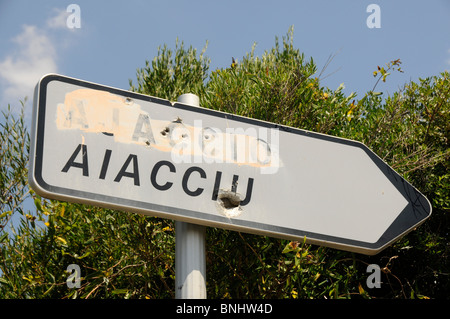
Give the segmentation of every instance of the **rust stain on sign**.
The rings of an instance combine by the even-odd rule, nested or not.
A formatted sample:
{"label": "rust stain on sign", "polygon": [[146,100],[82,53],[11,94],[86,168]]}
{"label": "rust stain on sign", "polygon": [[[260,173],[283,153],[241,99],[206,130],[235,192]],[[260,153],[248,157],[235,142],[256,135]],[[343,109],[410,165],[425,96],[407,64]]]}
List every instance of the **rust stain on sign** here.
{"label": "rust stain on sign", "polygon": [[238,165],[248,165],[256,167],[274,167],[279,165],[279,159],[273,160],[276,155],[265,140],[257,138],[256,130],[251,134],[239,129],[230,133],[209,127],[203,128],[201,124],[188,125],[184,123],[182,118],[160,120],[154,119],[133,99],[120,96],[104,91],[88,89],[78,89],[66,94],[64,103],[57,104],[56,125],[59,130],[80,130],[87,133],[102,133],[113,137],[116,142],[140,145],[166,152],[172,152],[172,155],[180,157],[193,156],[200,156],[207,162],[234,163]]}
{"label": "rust stain on sign", "polygon": [[164,151],[169,151],[171,149],[164,139],[154,135],[152,128],[162,128],[166,125],[167,121],[157,121],[151,120],[149,114],[141,109],[141,106],[133,101],[132,99],[119,96],[107,92],[88,89],[78,89],[66,94],[64,103],[58,104],[57,108],[56,125],[59,130],[72,130],[77,129],[89,133],[102,133],[113,136],[115,141],[122,143],[132,143],[142,145],[148,145],[150,143]]}

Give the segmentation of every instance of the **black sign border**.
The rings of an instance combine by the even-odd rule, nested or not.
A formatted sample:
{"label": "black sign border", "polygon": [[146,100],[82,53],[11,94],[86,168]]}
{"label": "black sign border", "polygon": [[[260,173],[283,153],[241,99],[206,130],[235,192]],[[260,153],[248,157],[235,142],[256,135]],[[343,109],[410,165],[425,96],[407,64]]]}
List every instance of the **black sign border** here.
{"label": "black sign border", "polygon": [[[285,126],[205,108],[178,103],[172,105],[170,101],[116,88],[106,86],[56,74],[48,74],[42,78],[36,86],[34,100],[31,156],[29,174],[29,181],[31,186],[39,195],[53,199],[95,205],[107,208],[134,212],[198,224],[275,237],[301,241],[306,237],[308,243],[371,255],[378,253],[400,237],[404,235],[425,221],[431,214],[432,208],[428,200],[416,189],[366,146],[360,142]],[[408,204],[379,239],[376,243],[371,243],[283,227],[236,219],[232,220],[222,216],[202,213],[168,206],[164,206],[126,199],[102,195],[49,185],[42,177],[42,158],[44,145],[47,86],[52,81],[59,81],[91,89],[104,91],[138,100],[161,104],[165,106],[237,121],[256,126],[277,129],[290,133],[360,148],[367,154],[386,177],[404,197],[408,200]]]}

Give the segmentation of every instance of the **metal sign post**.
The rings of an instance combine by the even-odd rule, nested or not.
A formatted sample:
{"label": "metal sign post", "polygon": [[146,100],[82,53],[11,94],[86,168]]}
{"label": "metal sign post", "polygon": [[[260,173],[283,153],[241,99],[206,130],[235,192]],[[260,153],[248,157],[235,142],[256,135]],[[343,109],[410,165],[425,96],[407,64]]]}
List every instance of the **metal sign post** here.
{"label": "metal sign post", "polygon": [[[175,221],[175,232],[176,240],[175,255],[175,272],[176,290],[175,297],[178,299],[206,299],[206,276],[205,243],[205,226],[198,225],[179,221]],[[177,101],[188,105],[199,106],[199,98],[193,94],[187,93],[178,97]]]}

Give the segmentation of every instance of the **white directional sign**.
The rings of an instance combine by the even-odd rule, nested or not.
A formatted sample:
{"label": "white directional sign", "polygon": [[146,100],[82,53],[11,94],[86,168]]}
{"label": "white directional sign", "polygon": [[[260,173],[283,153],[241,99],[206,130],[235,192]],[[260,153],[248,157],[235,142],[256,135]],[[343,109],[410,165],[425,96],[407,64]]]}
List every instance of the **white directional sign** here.
{"label": "white directional sign", "polygon": [[37,193],[48,198],[84,203],[210,226],[301,241],[306,236],[307,242],[367,254],[375,254],[423,222],[431,213],[431,206],[427,199],[364,145],[359,142],[311,132],[189,105],[169,101],[58,75],[47,75],[38,82],[35,94],[31,155],[29,175],[30,184]]}

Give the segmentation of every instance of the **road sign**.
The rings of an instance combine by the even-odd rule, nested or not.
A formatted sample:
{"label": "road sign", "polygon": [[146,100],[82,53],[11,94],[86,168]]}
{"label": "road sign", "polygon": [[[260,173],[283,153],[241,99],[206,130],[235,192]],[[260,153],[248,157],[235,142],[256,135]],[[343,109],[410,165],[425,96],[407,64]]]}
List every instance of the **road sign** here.
{"label": "road sign", "polygon": [[84,203],[210,226],[294,240],[303,240],[306,235],[306,242],[367,254],[375,254],[426,220],[431,215],[431,206],[426,198],[363,144],[359,142],[316,133],[225,113],[205,108],[182,104],[58,75],[46,75],[38,82],[35,93],[29,180],[32,187],[37,193],[47,198]]}

